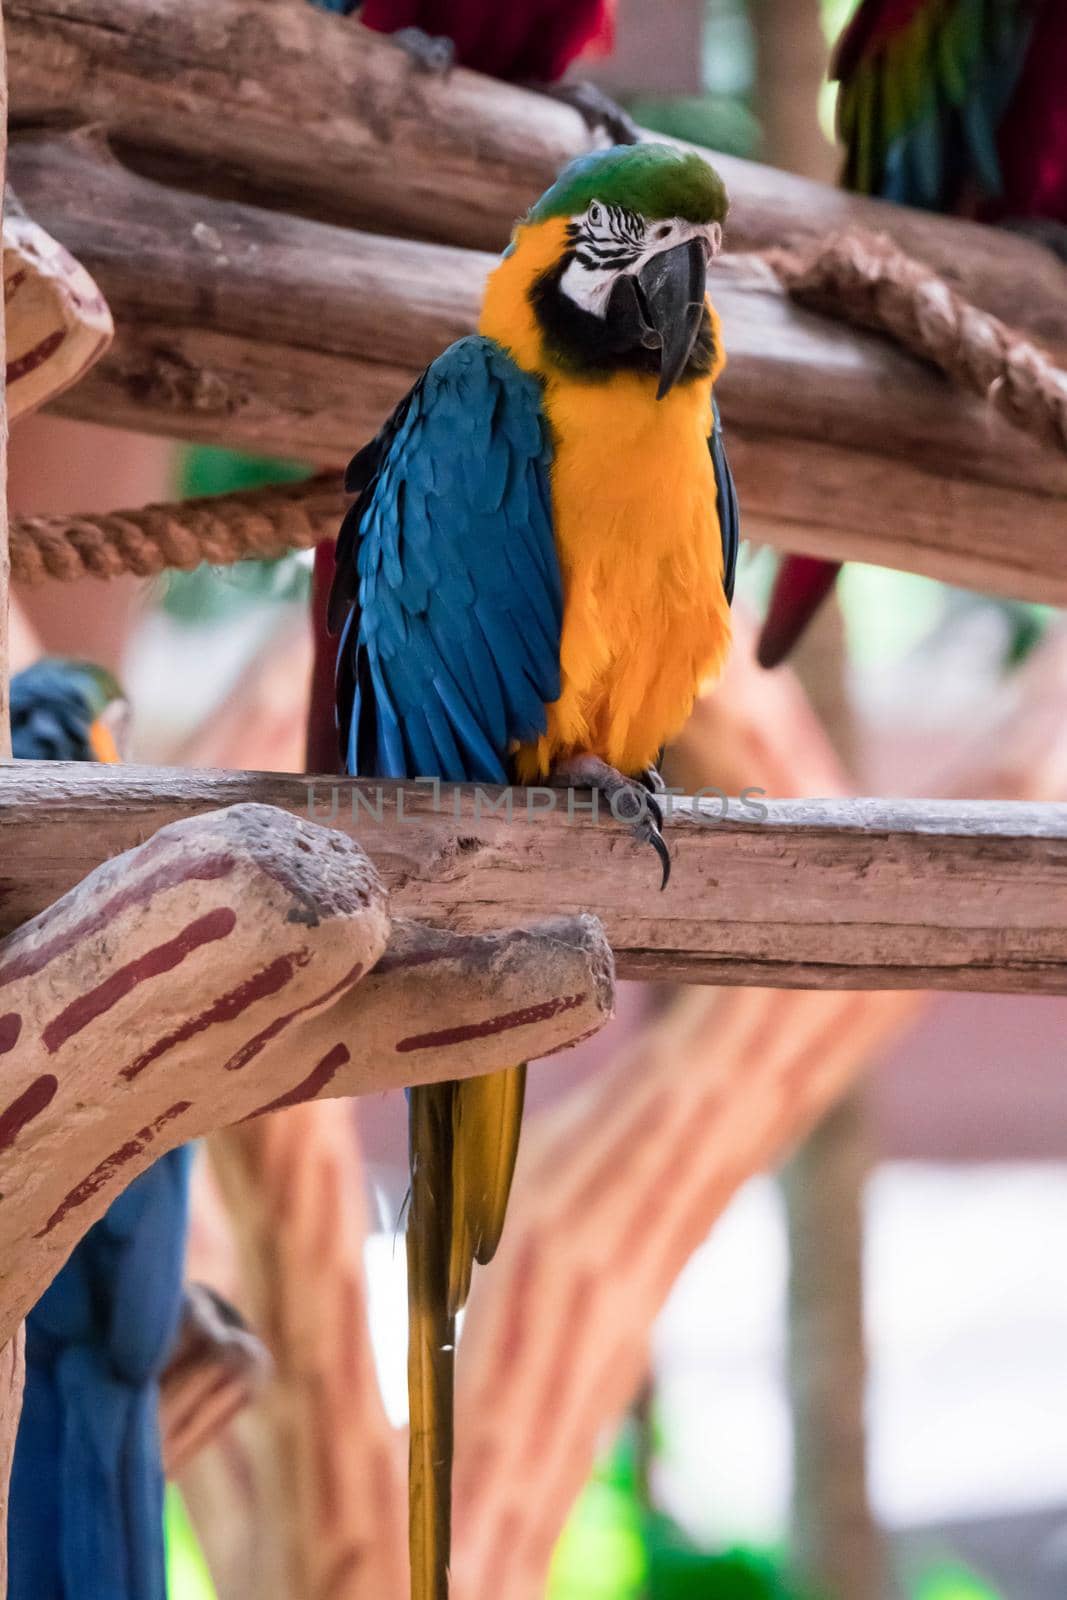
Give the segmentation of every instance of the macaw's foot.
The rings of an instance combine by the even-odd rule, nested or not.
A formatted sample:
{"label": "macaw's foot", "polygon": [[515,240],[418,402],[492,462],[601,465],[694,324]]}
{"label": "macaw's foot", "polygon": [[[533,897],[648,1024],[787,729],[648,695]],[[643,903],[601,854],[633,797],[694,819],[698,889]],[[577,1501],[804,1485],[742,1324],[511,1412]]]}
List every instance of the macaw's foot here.
{"label": "macaw's foot", "polygon": [[1049,249],[1063,264],[1067,266],[1067,225],[1055,220],[1040,218],[1025,218],[1019,219],[1007,218],[1001,224],[1004,228],[1029,238]]}
{"label": "macaw's foot", "polygon": [[434,36],[417,27],[412,26],[400,29],[390,35],[391,39],[406,53],[414,66],[420,71],[433,76],[445,77],[454,66],[456,53],[454,42],[447,36]]}
{"label": "macaw's foot", "polygon": [[627,826],[632,836],[640,842],[650,844],[660,860],[662,871],[661,890],[666,888],[671,870],[670,854],[662,835],[663,811],[654,791],[658,788],[662,792],[664,786],[655,769],[651,767],[635,778],[627,777],[593,754],[582,754],[567,758],[554,769],[549,782],[558,787],[589,787],[605,798],[615,819]]}
{"label": "macaw's foot", "polygon": [[615,144],[635,144],[640,142],[640,130],[629,113],[597,85],[585,79],[555,84],[528,84],[530,88],[570,106],[580,114],[591,132],[604,132]]}

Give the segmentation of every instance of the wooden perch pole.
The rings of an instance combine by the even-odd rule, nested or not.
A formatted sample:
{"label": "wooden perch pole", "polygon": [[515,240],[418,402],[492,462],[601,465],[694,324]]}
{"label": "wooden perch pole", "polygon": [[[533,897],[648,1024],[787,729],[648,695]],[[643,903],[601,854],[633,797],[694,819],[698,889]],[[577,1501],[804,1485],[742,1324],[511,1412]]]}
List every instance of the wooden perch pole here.
{"label": "wooden perch pole", "polygon": [[[247,806],[181,822],[106,865],[0,946],[0,1191],[10,1199],[0,1210],[0,1338],[7,1338],[63,1262],[73,1245],[122,1187],[168,1148],[251,1115],[321,1095],[344,1096],[437,1076],[474,1073],[566,1044],[601,1023],[611,1010],[611,955],[591,918],[474,942],[401,924],[391,934],[383,887],[361,851],[343,836],[267,808]],[[351,991],[386,952],[363,1007],[351,1005]]]}
{"label": "wooden perch pole", "polygon": [[736,798],[723,821],[721,800],[676,800],[666,829],[675,867],[666,893],[655,893],[655,860],[606,814],[591,818],[588,793],[557,791],[500,791],[346,779],[26,763],[0,775],[0,927],[11,927],[36,914],[97,864],[169,821],[236,802],[268,803],[327,824],[359,839],[387,883],[395,912],[469,934],[511,928],[563,913],[595,912],[603,922],[621,976],[821,988],[926,988],[1051,993],[1067,990],[1067,806],[965,802],[852,800],[766,802],[766,819],[748,821]]}
{"label": "wooden perch pole", "polygon": [[[90,270],[107,296],[119,329],[115,345],[59,404],[64,413],[137,429],[282,453],[335,467],[372,433],[417,375],[449,342],[472,329],[491,257],[473,251],[377,236],[171,189],[132,174],[111,156],[97,134],[20,141],[12,153],[13,174],[28,205]],[[726,256],[713,269],[711,292],[723,317],[730,360],[721,388],[732,458],[751,538],[896,566],[1024,598],[1067,603],[1061,536],[1067,495],[1067,461],[887,343],[799,309],[766,261]],[[164,543],[181,565],[193,559],[195,540],[183,536],[180,511],[110,517],[96,540],[86,521],[72,530],[91,570],[110,571],[124,550],[133,571],[159,570],[148,541]],[[333,533],[341,511],[331,485],[279,491],[275,541],[309,542],[316,519]],[[241,503],[212,511],[202,503],[190,514],[190,529],[204,536],[207,560],[224,551]],[[246,508],[251,554],[271,537],[258,498]],[[29,527],[19,529],[20,570],[33,575]],[[44,565],[55,543],[41,524]]]}

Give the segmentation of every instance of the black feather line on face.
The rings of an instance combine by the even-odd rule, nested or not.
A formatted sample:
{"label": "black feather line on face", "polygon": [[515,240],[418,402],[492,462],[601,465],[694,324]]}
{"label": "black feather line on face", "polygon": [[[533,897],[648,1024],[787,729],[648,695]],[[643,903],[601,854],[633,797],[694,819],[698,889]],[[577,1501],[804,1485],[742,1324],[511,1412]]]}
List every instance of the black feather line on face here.
{"label": "black feather line on face", "polygon": [[[591,381],[604,380],[619,372],[633,372],[659,378],[660,351],[633,344],[631,333],[612,326],[611,317],[601,318],[581,308],[560,289],[560,281],[575,253],[569,250],[557,264],[535,281],[527,296],[542,332],[546,351],[558,368]],[[716,354],[714,332],[706,308],[701,325],[680,384],[691,382],[711,372]]]}

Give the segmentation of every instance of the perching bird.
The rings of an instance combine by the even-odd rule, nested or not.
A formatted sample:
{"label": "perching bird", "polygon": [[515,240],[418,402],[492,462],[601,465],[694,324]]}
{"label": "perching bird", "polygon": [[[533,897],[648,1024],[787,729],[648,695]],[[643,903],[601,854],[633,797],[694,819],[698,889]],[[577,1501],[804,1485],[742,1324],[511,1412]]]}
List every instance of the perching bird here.
{"label": "perching bird", "polygon": [[95,664],[59,658],[44,658],[13,676],[10,686],[10,711],[12,746],[15,759],[118,762],[128,723],[128,707],[120,686],[110,673]]}
{"label": "perching bird", "polygon": [[[1067,258],[1067,120],[1064,110],[1064,85],[1067,81],[1067,8],[1058,0],[864,0],[837,46],[831,74],[839,80],[838,129],[845,148],[843,183],[849,189],[899,203],[1025,230]],[[769,668],[785,658],[836,581],[839,564],[804,556],[786,556],[781,563],[759,643],[759,660]]]}
{"label": "perching bird", "polygon": [[[496,0],[312,0],[321,9],[357,16],[369,28],[390,35],[405,47],[416,64],[436,73],[456,64],[509,82],[536,88],[573,106],[593,130],[602,130],[610,140],[629,143],[637,139],[637,129],[627,113],[598,86],[581,78],[559,83],[570,66],[588,49],[606,55],[613,45],[617,0],[510,0],[505,8]],[[335,745],[333,691],[333,645],[325,625],[326,603],[334,574],[333,541],[316,546],[311,610],[314,664],[308,716],[307,767],[312,773],[330,770]]]}
{"label": "perching bird", "polygon": [[[164,1600],[163,1480],[157,1418],[158,1382],[181,1317],[190,1146],[168,1153],[128,1187],[83,1238],[26,1319],[26,1386],[12,1469],[8,1520],[9,1600]],[[17,759],[115,762],[120,758],[126,707],[120,689],[109,673],[89,664],[47,658],[14,677],[11,684],[12,746]]]}
{"label": "perching bird", "polygon": [[[550,781],[596,787],[667,859],[654,790],[657,754],[685,722],[699,688],[717,675],[725,660],[739,533],[737,504],[712,391],[724,360],[718,320],[705,294],[707,266],[720,248],[727,197],[718,175],[697,154],[654,143],[595,152],[571,164],[521,222],[488,283],[477,335],[461,339],[434,362],[348,469],[347,485],[360,496],[341,525],[329,622],[342,628],[338,657],[338,711],[345,765],[352,774],[504,783]],[[466,1298],[473,1264],[493,1257],[503,1225],[522,1116],[523,1067],[488,1077],[415,1088],[410,1095],[411,1204],[408,1227],[412,1594],[415,1600],[446,1600],[448,1583],[454,1318]]]}

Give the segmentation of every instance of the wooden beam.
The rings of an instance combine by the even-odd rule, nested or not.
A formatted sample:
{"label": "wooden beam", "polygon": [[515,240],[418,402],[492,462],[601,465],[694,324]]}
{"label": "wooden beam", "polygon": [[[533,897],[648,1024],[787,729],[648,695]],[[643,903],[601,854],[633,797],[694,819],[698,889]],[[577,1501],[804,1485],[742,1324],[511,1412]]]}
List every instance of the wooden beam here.
{"label": "wooden beam", "polygon": [[1067,992],[1067,806],[860,800],[772,802],[760,822],[733,800],[725,822],[720,801],[676,802],[666,830],[675,866],[667,892],[657,893],[658,870],[651,851],[631,841],[608,815],[592,820],[583,793],[511,790],[511,821],[504,791],[406,785],[328,778],[27,763],[0,773],[0,926],[11,927],[36,914],[90,869],[169,821],[237,802],[257,801],[307,816],[360,840],[389,888],[393,910],[441,927],[474,934],[561,914],[592,912],[602,921],[622,976],[699,982],[827,988],[931,988],[1044,993]]}
{"label": "wooden beam", "polygon": [[[497,251],[505,244],[511,226],[569,159],[589,148],[592,138],[577,112],[546,98],[460,69],[440,78],[421,73],[387,37],[290,0],[8,0],[12,114],[18,127],[96,121],[112,129],[140,166],[173,171],[192,186],[267,200],[321,218]],[[843,194],[835,188],[712,152],[732,194],[727,248],[742,251],[813,240],[852,225],[889,232],[901,246],[946,275],[963,294],[1067,357],[1067,301],[1064,269],[1050,252],[1013,234]]]}
{"label": "wooden beam", "polygon": [[[170,189],[127,172],[93,136],[25,140],[13,149],[13,172],[28,208],[90,269],[107,297],[120,330],[115,345],[59,406],[67,414],[129,427],[338,464],[372,433],[419,372],[445,345],[473,328],[490,257],[473,251],[380,237]],[[731,452],[750,539],[914,570],[1018,598],[1067,603],[1061,532],[1067,507],[1067,462],[888,344],[796,308],[761,260],[725,257],[714,269],[711,290],[724,319],[730,361],[721,389]]]}

